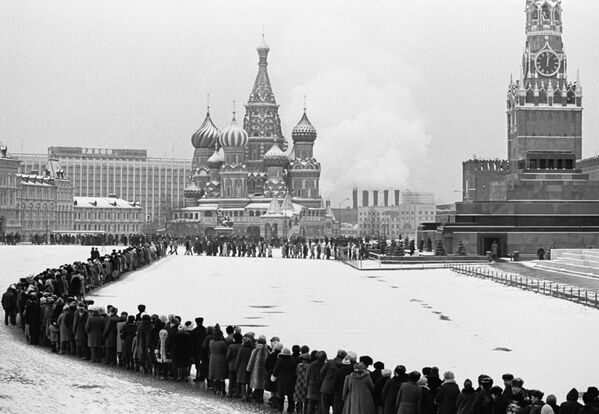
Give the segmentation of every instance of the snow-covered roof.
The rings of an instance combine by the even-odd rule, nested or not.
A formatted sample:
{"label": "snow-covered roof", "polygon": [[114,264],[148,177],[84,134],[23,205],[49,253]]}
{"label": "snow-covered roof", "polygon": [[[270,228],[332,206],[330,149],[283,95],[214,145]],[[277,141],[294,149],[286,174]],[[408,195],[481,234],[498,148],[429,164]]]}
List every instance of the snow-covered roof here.
{"label": "snow-covered roof", "polygon": [[109,197],[108,198],[94,197],[74,197],[74,208],[110,208],[133,209],[141,209],[139,202],[130,202],[122,199]]}

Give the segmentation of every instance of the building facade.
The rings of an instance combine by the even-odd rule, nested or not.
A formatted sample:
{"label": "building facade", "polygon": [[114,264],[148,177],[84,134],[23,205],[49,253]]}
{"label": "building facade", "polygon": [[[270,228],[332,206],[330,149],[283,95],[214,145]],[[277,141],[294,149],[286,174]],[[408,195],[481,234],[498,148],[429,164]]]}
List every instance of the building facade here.
{"label": "building facade", "polygon": [[0,241],[4,240],[6,235],[20,233],[21,229],[19,217],[19,211],[17,207],[18,192],[17,179],[17,174],[20,166],[20,162],[9,154],[6,146],[0,142]]}
{"label": "building facade", "polygon": [[99,232],[121,236],[139,233],[144,222],[144,212],[142,207],[136,202],[130,202],[113,196],[108,198],[90,197],[74,197],[73,206],[73,227],[74,233]]}
{"label": "building facade", "polygon": [[185,189],[186,207],[177,211],[170,227],[172,231],[209,235],[215,233],[261,236],[268,238],[299,236],[308,237],[322,237],[333,234],[335,221],[332,211],[324,205],[320,193],[320,179],[321,167],[314,155],[313,149],[317,136],[317,131],[308,119],[305,108],[300,120],[291,132],[292,144],[288,142],[282,133],[277,105],[267,70],[269,48],[263,39],[258,48],[258,73],[245,110],[243,126],[239,125],[234,111],[231,123],[221,131],[211,119],[209,108],[203,123],[192,136],[194,151],[191,178]]}
{"label": "building facade", "polygon": [[49,240],[50,234],[55,231],[68,231],[73,229],[73,187],[70,180],[66,176],[64,171],[59,161],[55,159],[49,159],[41,172],[35,171],[28,173],[20,173],[16,175],[18,191],[16,207],[18,211],[17,216],[21,230],[21,239],[25,241],[38,240],[38,241]]}
{"label": "building facade", "polygon": [[367,190],[354,188],[352,195],[352,203],[357,213],[358,235],[378,238],[395,239],[408,237],[412,239],[416,238],[418,226],[422,223],[434,221],[435,215],[435,197],[433,193],[404,191],[395,189]]}
{"label": "building facade", "polygon": [[174,209],[184,206],[184,190],[187,178],[191,172],[189,160],[165,158],[151,158],[147,156],[147,150],[135,149],[116,149],[69,147],[48,147],[48,155],[30,154],[18,154],[14,156],[21,161],[21,172],[39,171],[43,169],[48,156],[60,160],[66,175],[72,179],[75,197],[107,197],[111,194],[115,194],[124,199],[136,201],[142,205],[145,220],[162,223],[171,218]]}
{"label": "building facade", "polygon": [[599,245],[599,181],[578,167],[589,163],[579,162],[582,151],[582,86],[578,75],[574,81],[568,78],[568,63],[562,39],[563,26],[561,0],[526,0],[526,39],[519,79],[510,81],[507,92],[507,160],[470,160],[463,163],[463,202],[456,204],[455,223],[446,224],[442,229],[447,250],[451,252],[460,240],[470,253],[484,254],[496,242],[502,256],[514,251],[526,254],[534,254],[538,248],[578,248]]}

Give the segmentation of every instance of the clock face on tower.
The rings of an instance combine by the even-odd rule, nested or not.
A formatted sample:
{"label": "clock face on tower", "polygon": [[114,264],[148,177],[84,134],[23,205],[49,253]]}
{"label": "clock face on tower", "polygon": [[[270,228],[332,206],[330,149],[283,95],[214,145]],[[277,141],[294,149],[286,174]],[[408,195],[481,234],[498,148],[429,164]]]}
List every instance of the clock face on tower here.
{"label": "clock face on tower", "polygon": [[558,57],[554,52],[547,50],[541,52],[536,56],[535,63],[536,68],[539,74],[546,76],[552,76],[556,74],[559,70],[560,66],[560,61]]}

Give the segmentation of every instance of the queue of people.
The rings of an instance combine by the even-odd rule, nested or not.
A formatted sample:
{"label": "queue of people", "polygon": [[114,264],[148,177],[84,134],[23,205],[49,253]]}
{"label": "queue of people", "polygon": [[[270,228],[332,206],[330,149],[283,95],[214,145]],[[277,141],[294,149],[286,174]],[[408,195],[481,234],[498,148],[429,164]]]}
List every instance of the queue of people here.
{"label": "queue of people", "polygon": [[354,414],[599,414],[599,390],[591,386],[583,394],[572,388],[561,405],[552,394],[545,399],[542,391],[524,389],[524,380],[505,373],[499,386],[488,375],[480,375],[476,382],[466,379],[461,390],[453,373],[448,371],[441,376],[438,367],[426,367],[419,371],[409,371],[402,364],[389,371],[384,363],[351,351],[340,350],[330,359],[325,351],[312,349],[307,345],[285,346],[279,337],[267,338],[252,331],[244,332],[237,326],[205,325],[202,316],[188,322],[176,315],[157,315],[140,303],[136,312],[121,311],[115,306],[99,307],[84,297],[90,290],[155,261],[167,254],[164,242],[147,242],[105,255],[93,249],[89,260],[46,270],[37,275],[23,278],[8,288],[2,299],[6,324],[19,326],[28,344],[48,347],[52,352],[112,366],[165,381],[194,382],[202,388],[221,396],[240,399],[249,404],[262,404],[280,412]]}

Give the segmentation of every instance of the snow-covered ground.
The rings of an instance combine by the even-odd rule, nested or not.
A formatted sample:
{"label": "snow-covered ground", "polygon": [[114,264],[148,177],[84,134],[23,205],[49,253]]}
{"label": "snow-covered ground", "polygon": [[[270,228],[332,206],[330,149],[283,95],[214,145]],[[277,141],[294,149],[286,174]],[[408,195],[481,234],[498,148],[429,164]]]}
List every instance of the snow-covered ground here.
{"label": "snow-covered ground", "polygon": [[[457,275],[447,270],[359,271],[338,262],[291,259],[198,257],[181,255],[166,258],[142,271],[128,275],[118,282],[94,292],[94,298],[99,305],[111,304],[133,313],[139,303],[144,303],[150,313],[181,315],[185,321],[203,315],[207,324],[236,324],[269,337],[278,335],[286,346],[307,344],[316,349],[324,349],[331,356],[340,348],[356,351],[360,355],[367,354],[393,368],[397,364],[404,364],[410,370],[435,365],[443,370],[454,370],[458,382],[486,373],[501,383],[501,374],[510,372],[525,379],[525,388],[537,388],[557,395],[560,402],[572,386],[583,389],[598,382],[593,367],[599,366],[599,356],[595,350],[599,312],[576,304],[496,284],[488,281]],[[55,389],[63,390],[66,396],[73,394],[75,400],[104,402],[112,398],[140,400],[138,393],[143,392],[150,411],[154,400],[156,404],[173,397],[166,391],[147,392],[136,380],[96,371],[96,367],[72,361],[76,365],[73,382],[68,375],[63,385],[55,385],[57,373],[65,359],[17,343],[0,328],[0,362],[0,407],[19,401],[26,405],[30,386],[56,404],[71,397],[57,400]],[[75,260],[87,255],[89,248],[71,248],[37,247],[28,252],[36,252],[35,260],[25,258],[26,248],[0,247],[3,270],[0,282],[4,287],[20,275],[38,271],[50,265]],[[24,358],[32,360],[23,367],[50,366],[49,372],[39,372],[30,367],[24,375],[25,381],[13,380],[11,388],[4,388],[7,361],[12,368],[23,366]],[[184,407],[188,398],[196,407],[205,400],[183,394],[181,400]],[[209,401],[213,406],[205,412],[236,412]],[[75,384],[96,384],[107,388],[79,389]],[[15,362],[11,356],[11,350],[19,355],[24,352],[29,354]],[[7,277],[5,265],[12,275]]]}
{"label": "snow-covered ground", "polygon": [[[238,414],[264,411],[235,402],[224,401],[185,384],[158,381],[130,373],[92,364],[72,358],[51,354],[48,349],[26,345],[22,334],[18,328],[3,326],[3,314],[0,329],[0,413],[71,413],[75,412],[96,413],[193,413]],[[29,274],[36,274],[47,268],[86,259],[91,247],[79,246],[0,246],[0,288],[3,292],[8,285]],[[108,253],[113,248],[107,248]]]}

